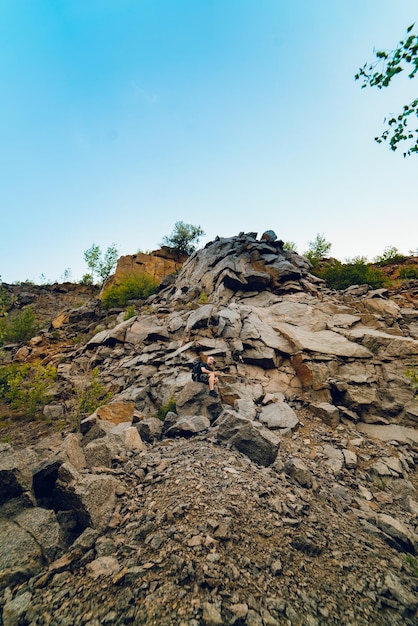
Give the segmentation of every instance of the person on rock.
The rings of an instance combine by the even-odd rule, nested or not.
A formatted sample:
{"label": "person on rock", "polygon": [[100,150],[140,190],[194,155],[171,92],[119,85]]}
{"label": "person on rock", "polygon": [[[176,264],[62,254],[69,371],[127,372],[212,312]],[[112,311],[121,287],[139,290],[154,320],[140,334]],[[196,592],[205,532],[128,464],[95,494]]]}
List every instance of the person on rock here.
{"label": "person on rock", "polygon": [[198,372],[197,381],[209,385],[209,395],[213,397],[217,397],[219,393],[214,389],[218,382],[218,372],[214,368],[214,357],[210,356],[207,359],[206,363],[202,362],[199,362],[200,372]]}

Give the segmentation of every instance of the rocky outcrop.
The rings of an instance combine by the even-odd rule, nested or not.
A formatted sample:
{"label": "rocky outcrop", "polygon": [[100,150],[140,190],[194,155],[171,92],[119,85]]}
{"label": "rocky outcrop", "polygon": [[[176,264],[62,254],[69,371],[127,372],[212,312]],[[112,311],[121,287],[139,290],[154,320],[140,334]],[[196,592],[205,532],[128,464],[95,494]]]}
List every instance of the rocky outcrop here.
{"label": "rocky outcrop", "polygon": [[126,276],[132,276],[141,275],[145,273],[155,278],[158,283],[161,283],[166,277],[179,271],[186,260],[188,256],[166,246],[161,247],[163,248],[147,253],[138,252],[137,254],[123,256],[119,258],[114,274],[106,281],[106,288],[112,284],[120,284]]}
{"label": "rocky outcrop", "polygon": [[[173,282],[148,300],[131,319],[100,313],[100,327],[69,353],[59,356],[58,380],[51,394],[51,406],[61,405],[64,416],[71,414],[71,393],[83,372],[97,366],[103,387],[114,394],[112,400],[81,421],[79,432],[59,435],[21,451],[5,444],[0,450],[0,557],[4,623],[53,623],[59,614],[60,623],[189,625],[206,624],[415,624],[417,616],[415,569],[418,546],[418,501],[416,485],[418,403],[404,371],[418,356],[418,302],[364,286],[333,293],[311,274],[308,260],[284,249],[271,230],[258,239],[255,232],[216,240],[190,256]],[[218,397],[209,396],[207,386],[191,380],[191,365],[197,355],[213,355],[219,375]],[[66,315],[73,331],[88,323],[93,331],[95,305]]]}

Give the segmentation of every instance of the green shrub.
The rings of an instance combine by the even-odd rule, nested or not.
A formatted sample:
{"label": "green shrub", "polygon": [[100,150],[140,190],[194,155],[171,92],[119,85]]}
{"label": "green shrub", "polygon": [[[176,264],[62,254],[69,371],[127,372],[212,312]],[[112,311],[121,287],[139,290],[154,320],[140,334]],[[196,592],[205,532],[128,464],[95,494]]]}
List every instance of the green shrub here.
{"label": "green shrub", "polygon": [[35,417],[48,402],[48,391],[56,378],[57,372],[56,368],[51,365],[43,366],[38,363],[27,363],[23,364],[17,363],[12,363],[6,365],[0,366],[0,399],[5,401],[11,408],[16,410],[26,417]]}
{"label": "green shrub", "polygon": [[333,265],[326,265],[316,274],[325,280],[327,287],[332,289],[343,290],[353,285],[368,284],[374,288],[379,288],[384,286],[387,280],[381,270],[373,268],[372,266],[367,264],[361,258],[349,263],[345,264],[338,261],[334,261]]}
{"label": "green shrub", "polygon": [[136,310],[134,306],[133,305],[129,305],[125,311],[123,320],[126,321],[130,319],[136,315]]}
{"label": "green shrub", "polygon": [[9,315],[0,319],[0,345],[1,345],[7,342],[17,342],[26,341],[36,335],[39,329],[39,324],[33,311],[32,307],[28,307],[14,315]]}
{"label": "green shrub", "polygon": [[176,412],[176,405],[175,401],[173,397],[171,397],[167,403],[167,404],[161,407],[158,411],[156,415],[156,417],[162,421],[164,421],[168,412]]}
{"label": "green shrub", "polygon": [[100,373],[98,367],[96,367],[90,371],[83,372],[79,379],[77,386],[73,390],[76,396],[76,412],[78,419],[85,415],[91,415],[97,408],[106,404],[110,401],[113,396],[112,392],[106,390],[100,379]]}
{"label": "green shrub", "polygon": [[400,269],[400,278],[404,280],[407,279],[418,279],[418,266],[408,266]]}
{"label": "green shrub", "polygon": [[9,308],[10,307],[11,299],[10,295],[7,289],[1,284],[1,279],[0,281],[0,316],[6,315]]}
{"label": "green shrub", "polygon": [[131,300],[148,297],[157,291],[158,283],[157,279],[145,272],[139,274],[126,276],[117,284],[112,284],[104,290],[102,297],[102,303],[105,308],[120,307],[124,306]]}
{"label": "green shrub", "polygon": [[418,366],[412,366],[411,368],[406,371],[406,375],[411,381],[411,385],[416,394],[418,394]]}
{"label": "green shrub", "polygon": [[403,261],[406,257],[400,253],[398,249],[394,246],[386,246],[382,254],[382,255],[376,257],[374,262],[382,266],[389,265],[387,264]]}

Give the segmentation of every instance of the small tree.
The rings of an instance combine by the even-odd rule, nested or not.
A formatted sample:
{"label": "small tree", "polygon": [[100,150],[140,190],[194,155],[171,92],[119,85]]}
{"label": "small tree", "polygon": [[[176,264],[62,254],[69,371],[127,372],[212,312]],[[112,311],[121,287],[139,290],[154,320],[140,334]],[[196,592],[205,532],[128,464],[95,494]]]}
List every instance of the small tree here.
{"label": "small tree", "polygon": [[115,243],[108,247],[104,254],[102,252],[99,246],[93,243],[90,249],[86,250],[84,253],[84,259],[87,264],[93,279],[97,276],[102,284],[105,281],[113,271],[116,266],[119,254]]}
{"label": "small tree", "polygon": [[317,265],[319,260],[327,256],[331,250],[332,244],[326,240],[323,233],[321,234],[317,234],[315,240],[309,242],[309,249],[304,255],[312,262],[314,266]]}
{"label": "small tree", "polygon": [[175,223],[173,231],[169,237],[165,236],[164,235],[162,245],[166,245],[181,253],[190,255],[195,251],[197,242],[199,241],[199,238],[205,234],[200,226],[196,226],[189,224],[185,224],[182,220]]}
{"label": "small tree", "polygon": [[381,265],[386,265],[390,263],[397,262],[404,260],[406,258],[399,251],[395,246],[386,246],[383,251],[382,255],[376,256],[374,262]]}

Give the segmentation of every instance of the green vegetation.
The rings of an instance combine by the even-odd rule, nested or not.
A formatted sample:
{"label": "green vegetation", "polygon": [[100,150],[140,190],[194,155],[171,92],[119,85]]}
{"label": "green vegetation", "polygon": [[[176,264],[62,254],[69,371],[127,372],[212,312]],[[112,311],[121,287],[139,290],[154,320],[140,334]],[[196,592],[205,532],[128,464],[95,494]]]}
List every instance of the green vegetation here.
{"label": "green vegetation", "polygon": [[292,251],[297,252],[297,245],[295,242],[291,241],[285,241],[283,245],[283,250],[288,251]]}
{"label": "green vegetation", "polygon": [[168,412],[176,412],[176,405],[175,401],[173,397],[170,397],[169,401],[163,406],[159,409],[156,415],[156,417],[162,421],[164,421],[166,417]]}
{"label": "green vegetation", "polygon": [[93,284],[98,277],[102,285],[116,267],[118,256],[118,251],[114,243],[105,250],[104,255],[99,246],[93,243],[90,249],[86,250],[84,253],[84,259],[91,273],[83,275],[82,284]]}
{"label": "green vegetation", "polygon": [[375,258],[374,262],[382,266],[384,266],[393,263],[400,262],[405,260],[405,256],[400,253],[398,249],[394,246],[388,246],[384,248],[383,253]]}
{"label": "green vegetation", "polygon": [[417,558],[416,558],[410,554],[405,554],[405,559],[412,572],[414,576],[418,577],[418,562]]}
{"label": "green vegetation", "polygon": [[343,290],[353,285],[368,284],[374,288],[379,288],[384,286],[387,280],[382,271],[373,267],[365,262],[364,258],[359,257],[348,263],[344,264],[337,260],[333,260],[332,264],[326,264],[320,269],[314,270],[314,274],[325,280],[327,287],[338,290]]}
{"label": "green vegetation", "polygon": [[199,297],[198,301],[200,304],[204,304],[207,303],[208,299],[208,297],[206,293],[205,292],[201,292]]}
{"label": "green vegetation", "polygon": [[162,245],[169,246],[180,253],[190,255],[195,251],[197,242],[199,241],[199,238],[205,234],[200,226],[196,226],[189,224],[185,224],[182,220],[175,223],[174,229],[169,237],[165,236],[163,239]]}
{"label": "green vegetation", "polygon": [[11,298],[9,293],[7,289],[2,285],[1,280],[1,276],[0,279],[0,317],[7,315],[7,312],[11,304]]}
{"label": "green vegetation", "polygon": [[415,393],[416,394],[418,394],[418,366],[414,365],[406,371],[406,375],[411,381],[411,386]]}
{"label": "green vegetation", "polygon": [[16,315],[10,315],[0,318],[0,345],[9,342],[17,342],[26,341],[36,335],[39,329],[39,325],[32,307],[28,307],[18,312]]}
{"label": "green vegetation", "polygon": [[[368,87],[376,87],[380,89],[388,87],[395,76],[407,69],[409,78],[413,78],[418,71],[418,35],[412,33],[415,24],[408,26],[405,40],[400,41],[397,47],[390,51],[379,50],[375,51],[376,61],[372,64],[365,64],[354,77],[357,81],[360,77],[363,81],[362,88]],[[397,115],[384,120],[389,127],[380,136],[374,138],[379,144],[388,141],[391,150],[395,151],[401,143],[406,142],[407,148],[403,155],[405,157],[418,152],[418,128],[410,128],[409,123],[413,124],[418,116],[418,98],[409,104],[403,106],[403,111]]]}
{"label": "green vegetation", "polygon": [[408,266],[400,269],[400,278],[404,280],[411,279],[418,279],[418,266]]}
{"label": "green vegetation", "polygon": [[134,306],[133,305],[129,305],[125,311],[123,319],[126,321],[130,319],[136,315],[136,310]]}
{"label": "green vegetation", "polygon": [[311,262],[315,268],[318,264],[320,260],[328,256],[332,246],[332,244],[325,239],[324,234],[317,234],[315,240],[308,242],[309,247],[308,251],[304,254]]}
{"label": "green vegetation", "polygon": [[113,284],[104,290],[102,297],[102,303],[104,307],[108,309],[114,307],[123,307],[127,304],[129,300],[135,300],[141,298],[145,298],[157,292],[158,283],[157,279],[145,272],[134,275],[129,275],[125,277],[117,284]]}
{"label": "green vegetation", "polygon": [[106,404],[110,401],[113,396],[112,392],[106,390],[100,379],[100,373],[98,367],[96,367],[89,372],[85,372],[80,378],[79,383],[75,389],[73,390],[76,396],[76,412],[78,420],[85,415],[91,415],[97,408]]}
{"label": "green vegetation", "polygon": [[22,415],[27,418],[34,418],[38,416],[45,405],[48,401],[48,391],[56,378],[57,372],[56,368],[51,365],[43,366],[38,363],[27,363],[23,364],[17,363],[13,363],[0,366],[0,399],[6,402],[12,409],[16,410]]}

